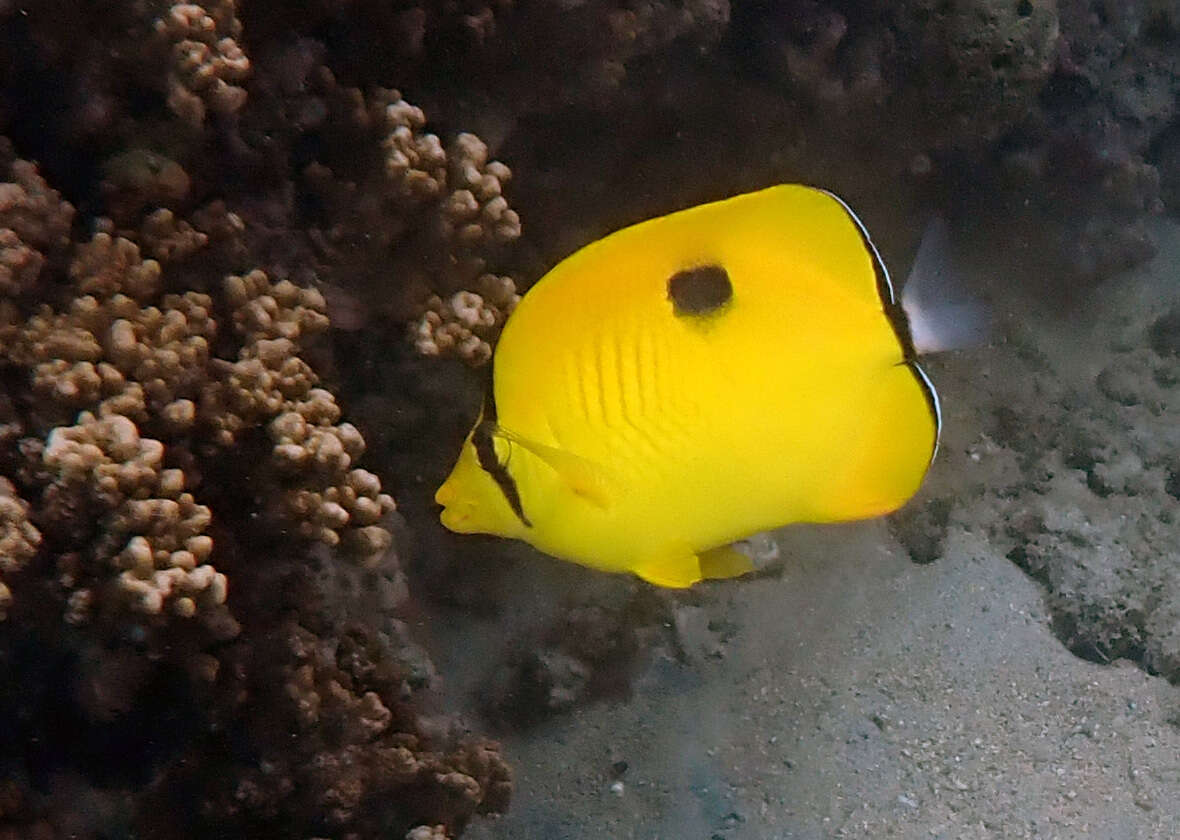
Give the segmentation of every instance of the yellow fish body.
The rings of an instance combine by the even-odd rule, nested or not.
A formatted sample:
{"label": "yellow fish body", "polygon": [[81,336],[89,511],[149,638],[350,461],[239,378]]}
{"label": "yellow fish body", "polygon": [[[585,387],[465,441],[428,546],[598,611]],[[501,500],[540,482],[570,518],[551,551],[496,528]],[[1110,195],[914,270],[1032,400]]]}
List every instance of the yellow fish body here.
{"label": "yellow fish body", "polygon": [[799,185],[780,185],[636,224],[586,246],[556,266],[529,290],[507,322],[495,352],[489,389],[482,415],[464,443],[454,469],[436,493],[443,524],[453,531],[519,538],[552,555],[606,571],[630,571],[655,584],[677,587],[749,571],[749,562],[724,546],[757,532],[796,522],[829,522],[873,517],[899,508],[918,489],[935,452],[939,424],[937,395],[916,362],[909,324],[878,254],[858,220],[841,200],[824,191]]}

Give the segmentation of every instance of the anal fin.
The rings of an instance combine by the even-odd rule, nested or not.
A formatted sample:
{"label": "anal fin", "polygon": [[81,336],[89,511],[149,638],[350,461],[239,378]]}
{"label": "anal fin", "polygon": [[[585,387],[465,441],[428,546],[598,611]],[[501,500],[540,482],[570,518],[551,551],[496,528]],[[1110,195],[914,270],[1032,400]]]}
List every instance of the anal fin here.
{"label": "anal fin", "polygon": [[668,588],[687,588],[704,579],[722,579],[738,577],[754,571],[757,567],[750,557],[729,545],[724,545],[697,554],[686,548],[675,549],[638,565],[635,570],[636,575],[652,584]]}
{"label": "anal fin", "polygon": [[724,545],[701,553],[699,557],[699,563],[702,577],[706,579],[720,579],[738,577],[754,571],[756,566],[750,557],[729,545]]}
{"label": "anal fin", "polygon": [[688,588],[703,578],[700,558],[688,548],[671,550],[663,554],[640,563],[634,570],[635,574],[644,580],[655,585],[668,588]]}

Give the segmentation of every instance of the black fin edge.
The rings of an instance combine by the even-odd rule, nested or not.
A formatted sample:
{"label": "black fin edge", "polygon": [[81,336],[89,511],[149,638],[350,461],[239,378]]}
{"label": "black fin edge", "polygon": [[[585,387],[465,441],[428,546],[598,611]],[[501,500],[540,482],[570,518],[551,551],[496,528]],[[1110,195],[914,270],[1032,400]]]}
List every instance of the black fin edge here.
{"label": "black fin edge", "polygon": [[933,463],[938,451],[942,425],[942,419],[940,402],[935,388],[923,369],[917,361],[909,361],[905,363],[910,369],[921,387],[935,424],[935,431],[934,442],[929,460]]}
{"label": "black fin edge", "polygon": [[901,346],[903,358],[912,364],[917,358],[908,317],[897,296],[888,270],[866,227],[849,205],[837,195],[829,191],[819,190],[837,202],[855,225],[863,245],[870,255],[874,271],[877,292],[884,312]]}
{"label": "black fin edge", "polygon": [[937,453],[942,424],[940,403],[933,385],[918,362],[918,356],[914,345],[908,316],[895,292],[888,270],[866,227],[849,205],[835,193],[820,189],[838,203],[853,222],[865,248],[870,254],[874,270],[877,292],[884,312],[900,345],[904,362],[909,367],[922,390],[935,424],[935,437],[931,455],[931,462]]}

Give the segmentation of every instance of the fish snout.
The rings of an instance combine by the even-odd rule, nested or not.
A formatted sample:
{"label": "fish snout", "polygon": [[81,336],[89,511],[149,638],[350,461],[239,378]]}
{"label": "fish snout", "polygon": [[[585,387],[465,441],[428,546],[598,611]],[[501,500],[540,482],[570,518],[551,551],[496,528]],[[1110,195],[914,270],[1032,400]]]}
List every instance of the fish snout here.
{"label": "fish snout", "polygon": [[436,503],[445,507],[453,503],[457,497],[457,492],[453,483],[448,479],[437,489],[433,499]]}

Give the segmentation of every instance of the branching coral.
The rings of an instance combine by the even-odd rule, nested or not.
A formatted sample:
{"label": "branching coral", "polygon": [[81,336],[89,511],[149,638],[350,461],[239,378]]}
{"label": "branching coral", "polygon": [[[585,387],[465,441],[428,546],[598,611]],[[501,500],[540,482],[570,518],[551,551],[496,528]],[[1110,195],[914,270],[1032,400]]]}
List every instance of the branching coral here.
{"label": "branching coral", "polygon": [[0,294],[15,297],[34,287],[45,261],[40,252],[24,243],[14,231],[8,228],[0,229]]}
{"label": "branching coral", "polygon": [[424,131],[426,119],[422,110],[404,101],[396,91],[379,91],[371,103],[360,103],[357,91],[347,91],[346,95],[358,105],[368,109],[368,119],[382,138],[379,143],[383,156],[383,172],[395,196],[412,200],[427,200],[440,197],[446,186],[446,171],[447,157],[437,136]]}
{"label": "branching coral", "polygon": [[224,291],[227,303],[232,307],[234,330],[248,342],[272,339],[285,339],[296,341],[303,335],[312,335],[323,332],[328,327],[328,318],[324,313],[326,305],[322,295],[314,289],[301,288],[286,280],[272,284],[264,271],[255,270],[243,275],[226,277]]}
{"label": "branching coral", "polygon": [[386,673],[363,668],[370,660],[356,656],[356,635],[373,635],[359,628],[344,637],[336,654],[326,653],[319,639],[298,625],[286,625],[279,637],[283,641],[270,652],[270,682],[252,687],[269,699],[265,705],[274,715],[267,728],[273,740],[261,744],[266,757],[266,769],[242,769],[226,778],[203,780],[205,807],[244,821],[258,813],[280,814],[280,824],[298,825],[314,813],[334,832],[362,831],[364,836],[379,836],[383,806],[399,798],[408,824],[443,823],[457,834],[474,814],[503,810],[512,786],[512,775],[495,745],[481,740],[458,743],[447,732],[406,732],[396,707],[397,686]]}
{"label": "branching coral", "polygon": [[211,300],[207,295],[191,292],[181,295],[164,295],[159,306],[142,307],[121,293],[102,301],[88,294],[74,299],[68,311],[59,314],[44,306],[31,317],[8,348],[11,360],[29,369],[33,391],[48,399],[36,408],[45,420],[62,417],[64,413],[90,407],[102,413],[120,413],[176,434],[189,430],[194,418],[193,399],[206,378],[210,343],[217,326],[209,315]]}
{"label": "branching coral", "polygon": [[[9,190],[13,242],[36,267],[29,282],[54,284],[56,304],[4,301],[0,307],[4,388],[0,409],[0,607],[10,626],[37,627],[56,612],[74,635],[44,644],[77,648],[77,685],[72,697],[86,717],[110,723],[146,703],[142,694],[166,666],[188,675],[192,719],[214,730],[227,720],[265,746],[275,705],[318,696],[322,722],[304,719],[290,778],[312,780],[326,792],[299,809],[300,825],[329,822],[373,833],[393,806],[408,826],[428,820],[459,826],[479,808],[503,807],[508,777],[502,763],[455,739],[440,753],[418,729],[416,713],[402,705],[415,684],[410,643],[395,626],[396,642],[360,646],[341,641],[342,625],[309,572],[356,555],[366,562],[348,565],[385,599],[381,611],[395,610],[405,591],[387,527],[394,503],[375,474],[357,466],[365,445],[303,354],[330,326],[320,292],[255,270],[216,279],[209,274],[248,251],[241,217],[213,202],[185,219],[162,207],[117,233],[103,220],[88,242],[61,242],[57,234],[73,210],[34,178],[33,165],[14,162],[8,169],[21,175],[20,191]],[[240,797],[259,768],[233,765],[234,795],[201,818],[210,826],[267,818]],[[186,768],[236,762],[194,732],[195,741],[175,747]],[[297,627],[285,600],[272,597],[290,579],[305,580]],[[417,769],[413,777],[387,778],[388,758],[400,749]],[[295,660],[270,658],[270,644],[295,634],[302,642]],[[268,758],[281,763],[292,741],[283,735]],[[133,739],[125,748],[129,759],[153,751]],[[212,291],[163,292],[184,282]],[[315,545],[340,547],[342,554],[313,554]],[[401,791],[405,802],[391,806],[385,796]],[[411,804],[410,790],[436,805]],[[188,258],[203,252],[214,257],[203,264]],[[332,664],[336,646],[348,670]],[[27,749],[4,741],[6,754]]]}
{"label": "branching coral", "polygon": [[[418,316],[412,338],[421,351],[434,354],[455,353],[476,364],[486,360],[487,339],[493,338],[517,295],[514,281],[505,276],[485,278],[489,262],[521,236],[520,219],[502,193],[512,173],[502,162],[491,160],[487,147],[476,135],[461,133],[445,146],[438,137],[426,131],[423,111],[405,102],[395,90],[378,89],[366,96],[356,89],[339,87],[331,74],[321,68],[316,79],[332,118],[328,131],[351,138],[334,144],[376,148],[378,155],[367,160],[327,158],[305,168],[306,189],[328,208],[333,225],[311,230],[318,249],[335,265],[331,274],[349,276],[334,283],[345,295],[363,300],[357,311],[386,310],[403,319]],[[443,301],[466,289],[488,300],[479,318],[490,317],[493,323],[467,324],[454,311],[443,311]],[[430,337],[444,321],[457,324],[448,334]],[[400,290],[392,297],[381,297],[393,282]]]}
{"label": "branching coral", "polygon": [[62,200],[59,193],[48,186],[32,162],[15,158],[10,143],[5,139],[0,139],[0,210],[0,230],[8,229],[30,247],[43,251],[57,251],[67,246],[74,214],[74,206]]}
{"label": "branching coral", "polygon": [[81,294],[104,298],[117,294],[125,294],[138,301],[151,300],[160,290],[160,265],[155,259],[141,260],[139,246],[124,237],[113,238],[109,233],[99,232],[90,241],[77,248],[69,270],[70,277]]}
{"label": "branching coral", "polygon": [[313,388],[307,400],[294,404],[294,410],[283,412],[268,424],[268,432],[274,444],[271,462],[279,474],[297,477],[293,486],[285,487],[280,497],[280,506],[285,517],[295,523],[301,535],[333,545],[341,544],[362,557],[377,558],[390,546],[390,533],[379,524],[394,507],[392,497],[380,492],[380,481],[375,475],[363,469],[351,468],[364,451],[364,439],[351,423],[335,424],[341,414],[330,392]]}
{"label": "branching coral", "polygon": [[[511,788],[510,774],[495,746],[423,720],[408,700],[434,673],[393,614],[407,594],[389,529],[394,505],[375,473],[361,467],[365,439],[343,414],[323,375],[331,366],[327,292],[396,318],[399,335],[432,296],[458,302],[454,311],[481,344],[466,351],[477,362],[516,299],[515,281],[489,272],[520,234],[520,221],[502,192],[510,173],[473,134],[433,135],[422,111],[371,80],[343,86],[314,56],[324,51],[309,39],[266,38],[270,9],[217,0],[193,4],[154,0],[96,12],[51,0],[18,24],[30,37],[15,46],[23,66],[62,75],[42,120],[23,118],[42,107],[22,99],[12,112],[9,81],[0,82],[0,122],[24,145],[45,153],[48,170],[87,208],[84,224],[29,163],[0,147],[0,547],[0,600],[9,633],[28,633],[69,685],[43,708],[10,710],[0,692],[0,713],[22,721],[21,732],[0,735],[0,768],[25,788],[21,817],[0,812],[0,831],[38,824],[38,809],[56,807],[19,768],[32,762],[86,777],[76,759],[87,747],[61,747],[52,722],[63,716],[126,733],[119,749],[129,777],[154,776],[153,792],[130,791],[121,810],[136,832],[155,835],[155,796],[183,802],[194,832],[251,833],[269,825],[283,835],[384,836],[427,824],[456,837],[472,814],[504,808]],[[290,43],[279,59],[302,67],[292,75],[260,71],[253,54],[274,62],[273,45]],[[13,681],[39,685],[33,664],[13,665]],[[363,630],[345,630],[353,603],[365,604]],[[60,130],[34,136],[21,127],[42,123]],[[287,657],[275,651],[297,636],[300,650]],[[152,731],[183,720],[166,738]]]}
{"label": "branching coral", "polygon": [[286,280],[272,285],[264,271],[226,277],[224,291],[235,330],[244,340],[237,362],[217,364],[218,377],[206,386],[200,415],[214,427],[219,443],[231,446],[242,431],[265,423],[274,448],[269,462],[279,494],[274,509],[304,537],[335,545],[341,542],[364,558],[379,556],[390,544],[389,534],[379,523],[394,508],[392,497],[380,491],[380,482],[372,473],[353,467],[365,449],[363,438],[353,425],[339,422],[341,413],[331,393],[317,386],[318,376],[297,356],[297,340],[323,331],[328,326],[324,300],[317,291],[300,288]]}
{"label": "branching coral", "polygon": [[503,194],[503,188],[512,175],[510,169],[500,161],[490,160],[487,146],[475,134],[460,133],[448,150],[449,194],[443,204],[441,221],[444,240],[451,243],[452,258],[458,263],[468,263],[459,270],[458,281],[469,281],[472,275],[482,270],[486,264],[479,252],[485,249],[509,244],[521,236],[521,226],[518,214],[510,208]]}
{"label": "branching coral", "polygon": [[146,252],[153,258],[163,263],[178,262],[198,252],[210,242],[208,234],[195,228],[186,220],[178,219],[172,211],[161,207],[149,215],[143,220],[138,238]]}
{"label": "branching coral", "polygon": [[[201,4],[152,0],[119,9],[119,14],[77,20],[78,30],[92,29],[94,38],[82,39],[52,27],[49,14],[32,16],[34,60],[58,59],[74,69],[68,95],[89,104],[93,118],[62,133],[81,155],[93,155],[104,212],[114,221],[97,231],[127,256],[145,263],[184,260],[201,248],[210,254],[232,242],[244,246],[222,265],[227,274],[250,266],[244,250],[286,279],[318,277],[332,293],[345,327],[349,306],[363,318],[375,312],[407,323],[423,314],[430,294],[446,298],[473,285],[520,235],[520,221],[502,193],[510,173],[473,134],[459,134],[448,141],[429,131],[424,112],[387,87],[342,85],[316,58],[324,53],[323,45],[304,37],[262,55],[262,71],[242,52],[243,20],[235,0],[209,0]],[[15,229],[16,238],[0,233],[0,286],[27,290],[42,271],[34,252],[47,250]],[[253,216],[251,230],[221,231],[209,211],[225,203],[192,210],[190,205],[212,186],[240,200],[223,220]],[[24,168],[9,186],[21,190],[22,207],[54,201]],[[335,20],[341,8],[281,12],[293,20]],[[224,145],[230,166],[224,168],[203,158],[211,143]],[[130,100],[156,111],[149,117],[128,113]],[[387,10],[373,9],[377,26],[390,22]],[[252,20],[264,21],[277,10],[260,7]],[[245,109],[247,80],[257,107]],[[143,254],[132,254],[119,238],[136,243]],[[142,300],[126,276],[124,293]],[[184,130],[167,130],[169,114]],[[0,230],[5,226],[4,202],[0,196]],[[428,18],[456,16],[431,9]],[[235,118],[209,121],[210,112]],[[234,171],[250,174],[241,185]],[[68,215],[58,245],[69,232]]]}
{"label": "branching coral", "polygon": [[445,300],[435,295],[428,300],[426,312],[411,326],[411,337],[418,352],[430,356],[457,356],[474,366],[486,363],[492,356],[492,343],[520,297],[511,278],[487,274],[480,277],[477,285],[481,293],[460,291]]}
{"label": "branching coral", "polygon": [[11,592],[3,579],[17,572],[36,555],[41,542],[41,533],[28,519],[29,505],[18,496],[12,482],[0,476],[0,619],[4,618],[12,599]]}
{"label": "branching coral", "polygon": [[172,63],[168,78],[168,105],[180,118],[197,127],[205,121],[207,109],[219,114],[231,114],[239,110],[246,102],[246,90],[238,85],[250,75],[250,62],[236,40],[241,34],[242,27],[237,15],[235,0],[215,0],[209,7],[188,3],[173,4],[154,24],[154,32],[169,47]]}
{"label": "branching coral", "polygon": [[52,257],[67,247],[74,213],[74,206],[62,200],[59,193],[49,187],[31,162],[15,159],[10,144],[0,137],[0,251],[0,295],[17,296],[35,290],[48,253]]}
{"label": "branching coral", "polygon": [[208,564],[214,541],[205,533],[211,518],[210,510],[185,492],[183,471],[163,467],[164,447],[159,441],[141,438],[133,421],[118,414],[100,418],[83,411],[76,426],[54,428],[41,454],[44,469],[55,478],[43,495],[43,519],[47,528],[78,532],[82,526],[54,519],[98,516],[98,534],[89,551],[73,552],[58,561],[59,580],[70,590],[66,619],[74,624],[87,621],[94,610],[112,614],[126,609],[147,615],[159,615],[166,610],[187,619],[199,612],[222,635],[235,635],[237,626],[225,611],[227,584],[225,576]]}

